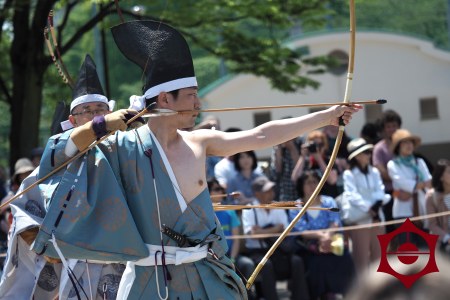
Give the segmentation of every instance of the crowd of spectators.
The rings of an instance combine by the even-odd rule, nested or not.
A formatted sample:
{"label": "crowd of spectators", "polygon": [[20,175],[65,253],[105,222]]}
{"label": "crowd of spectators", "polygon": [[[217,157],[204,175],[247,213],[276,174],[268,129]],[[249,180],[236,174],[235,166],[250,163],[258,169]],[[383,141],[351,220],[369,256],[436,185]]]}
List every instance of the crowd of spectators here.
{"label": "crowd of spectators", "polygon": [[[380,261],[381,251],[377,236],[394,230],[402,224],[384,226],[384,222],[450,210],[450,160],[442,159],[437,163],[433,174],[432,165],[416,151],[422,141],[420,137],[401,127],[402,123],[400,115],[392,110],[385,110],[378,122],[365,124],[359,137],[352,138],[345,136],[339,150],[338,158],[322,190],[311,205],[323,210],[308,210],[294,227],[293,231],[300,233],[285,241],[265,265],[256,281],[256,291],[249,298],[279,299],[276,290],[276,281],[287,280],[291,299],[339,299],[345,296],[354,281],[368,270],[369,266]],[[222,204],[264,204],[283,201],[307,201],[326,169],[336,137],[336,130],[327,127],[274,147],[266,169],[261,170],[257,168],[260,162],[253,151],[237,154],[230,158],[225,158],[233,175],[224,180],[219,167],[208,171],[222,179],[215,182],[229,195],[236,192],[240,194],[239,198],[224,197]],[[297,215],[298,209],[284,210],[278,209],[253,208],[238,211],[235,215],[239,224],[239,234],[249,235],[239,247],[239,252],[231,255],[235,258],[239,257],[247,259],[247,264],[235,264],[244,268],[247,275],[252,264],[257,265],[271,245],[271,239],[253,237],[259,234],[279,235]],[[444,216],[413,223],[424,231],[439,235],[440,250],[450,252],[450,217]],[[389,246],[393,250],[407,240],[400,234]],[[372,227],[346,231],[345,226],[374,224]],[[411,239],[419,247],[423,246],[420,239]],[[340,207],[340,213],[325,209]],[[244,280],[249,279],[241,272]]]}
{"label": "crowd of spectators", "polygon": [[[321,192],[313,201],[312,206],[320,209],[307,211],[292,230],[301,233],[287,239],[265,265],[249,294],[250,299],[277,299],[276,282],[282,280],[287,281],[291,299],[334,299],[345,296],[357,276],[366,273],[370,265],[379,261],[381,250],[376,236],[393,230],[400,225],[388,226],[380,225],[346,232],[345,226],[364,225],[448,211],[450,207],[450,159],[440,159],[433,168],[426,159],[415,152],[421,141],[420,137],[401,127],[402,123],[400,115],[394,111],[386,110],[377,123],[368,123],[362,129],[359,137],[351,138],[346,135],[339,151],[338,158]],[[210,157],[207,161],[208,186],[213,202],[224,204],[254,205],[285,201],[308,201],[326,168],[337,133],[335,128],[326,127],[274,147],[266,169],[262,168],[259,160],[254,151],[238,153],[231,157]],[[216,212],[226,236],[249,235],[246,239],[228,239],[229,255],[245,282],[274,241],[270,238],[261,239],[253,236],[260,234],[279,235],[297,215],[298,209],[277,209],[254,208],[235,211],[220,211]],[[32,150],[30,157],[18,159],[13,172],[9,177],[4,169],[0,169],[0,196],[3,204],[16,193],[22,180],[38,166],[42,148]],[[450,219],[447,215],[414,223],[421,229],[439,235],[439,249],[444,253],[450,253]],[[6,252],[8,231],[11,220],[10,210],[6,207],[0,211],[0,252]],[[195,129],[221,130],[219,120],[214,117],[209,117]],[[395,248],[404,241],[401,236],[391,246]],[[239,131],[239,128],[228,128],[227,132]],[[340,207],[340,212],[327,210]],[[419,247],[421,241],[412,239]]]}

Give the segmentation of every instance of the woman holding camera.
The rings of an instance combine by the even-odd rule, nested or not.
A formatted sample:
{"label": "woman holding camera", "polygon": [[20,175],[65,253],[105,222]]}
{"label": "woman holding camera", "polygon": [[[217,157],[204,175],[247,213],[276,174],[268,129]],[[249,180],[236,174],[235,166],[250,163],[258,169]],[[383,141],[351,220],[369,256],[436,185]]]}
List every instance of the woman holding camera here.
{"label": "woman holding camera", "polygon": [[[309,133],[307,137],[306,142],[301,148],[301,154],[296,164],[292,173],[291,180],[296,183],[298,179],[306,170],[316,170],[322,175],[325,171],[330,158],[326,155],[328,148],[328,139],[322,131],[316,130]],[[330,173],[325,184],[323,185],[322,194],[333,197],[337,197],[339,193],[337,185],[338,175],[337,169],[333,168]]]}

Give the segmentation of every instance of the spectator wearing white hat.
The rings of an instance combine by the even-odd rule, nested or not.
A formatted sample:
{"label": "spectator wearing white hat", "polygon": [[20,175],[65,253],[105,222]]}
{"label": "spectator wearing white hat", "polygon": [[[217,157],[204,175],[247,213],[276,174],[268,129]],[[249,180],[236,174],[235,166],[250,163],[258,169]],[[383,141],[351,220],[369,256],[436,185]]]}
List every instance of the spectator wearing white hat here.
{"label": "spectator wearing white hat", "polygon": [[[344,185],[344,197],[352,209],[348,211],[349,215],[353,213],[353,216],[349,216],[352,221],[352,225],[357,224],[367,224],[379,221],[384,220],[384,215],[382,209],[382,205],[387,203],[391,199],[390,195],[385,193],[385,188],[379,170],[371,165],[371,157],[373,148],[373,144],[369,144],[362,138],[358,138],[353,140],[348,144],[347,149],[349,153],[348,160],[351,168],[343,173]],[[354,260],[356,271],[360,273],[367,269],[370,263],[379,260],[381,253],[380,247],[377,239],[377,235],[386,233],[384,226],[375,227],[350,231],[350,235],[353,245],[352,255]]]}
{"label": "spectator wearing white hat", "polygon": [[9,187],[10,189],[9,193],[2,199],[2,203],[4,203],[16,193],[21,183],[35,168],[32,162],[27,158],[21,158],[16,161],[14,169],[14,173],[11,178]]}

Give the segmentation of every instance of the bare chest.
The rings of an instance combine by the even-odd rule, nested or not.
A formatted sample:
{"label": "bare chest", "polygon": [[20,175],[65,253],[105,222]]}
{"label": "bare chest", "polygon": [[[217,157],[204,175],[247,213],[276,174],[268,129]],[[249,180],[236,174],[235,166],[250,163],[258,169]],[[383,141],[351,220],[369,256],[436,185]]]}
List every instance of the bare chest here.
{"label": "bare chest", "polygon": [[206,186],[205,163],[205,156],[203,152],[200,148],[189,146],[185,144],[170,150],[166,150],[165,152],[178,184],[181,193],[186,201],[189,202],[202,192]]}

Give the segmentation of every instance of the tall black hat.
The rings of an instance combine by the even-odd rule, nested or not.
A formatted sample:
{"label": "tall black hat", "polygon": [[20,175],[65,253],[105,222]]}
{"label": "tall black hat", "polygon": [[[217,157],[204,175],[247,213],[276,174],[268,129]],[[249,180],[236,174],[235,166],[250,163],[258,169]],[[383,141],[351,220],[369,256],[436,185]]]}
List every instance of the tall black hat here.
{"label": "tall black hat", "polygon": [[123,23],[112,28],[113,37],[120,51],[131,61],[137,64],[143,71],[145,75],[145,81],[143,89],[144,94],[142,98],[149,99],[156,96],[161,92],[168,92],[183,88],[197,86],[197,81],[195,75],[192,59],[188,44],[182,35],[178,31],[164,23],[147,20],[140,20]]}
{"label": "tall black hat", "polygon": [[79,72],[78,79],[73,90],[72,96],[72,100],[70,110],[72,113],[73,108],[81,104],[93,102],[102,102],[108,105],[108,100],[104,92],[102,87],[96,70],[96,66],[90,55],[86,55],[85,59],[81,67]]}

